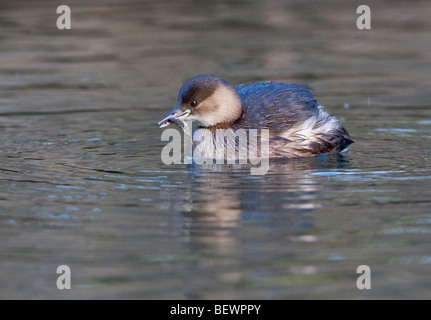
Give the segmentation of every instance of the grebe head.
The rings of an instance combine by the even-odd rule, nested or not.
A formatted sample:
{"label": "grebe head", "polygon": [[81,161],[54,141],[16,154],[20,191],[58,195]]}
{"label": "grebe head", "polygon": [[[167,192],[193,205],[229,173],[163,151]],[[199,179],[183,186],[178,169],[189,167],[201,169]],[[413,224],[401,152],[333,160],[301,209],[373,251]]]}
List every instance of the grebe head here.
{"label": "grebe head", "polygon": [[178,120],[182,122],[189,119],[200,127],[212,127],[222,123],[229,124],[237,120],[241,115],[242,111],[240,98],[234,86],[217,76],[201,74],[194,77],[186,81],[180,89],[177,104],[173,110],[159,122],[159,126],[162,128],[167,126]]}

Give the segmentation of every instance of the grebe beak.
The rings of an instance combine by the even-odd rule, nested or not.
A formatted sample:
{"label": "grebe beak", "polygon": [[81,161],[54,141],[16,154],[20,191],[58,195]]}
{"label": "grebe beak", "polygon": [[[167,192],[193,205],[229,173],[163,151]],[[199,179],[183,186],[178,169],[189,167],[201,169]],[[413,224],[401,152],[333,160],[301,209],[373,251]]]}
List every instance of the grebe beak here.
{"label": "grebe beak", "polygon": [[178,107],[176,107],[158,123],[160,129],[168,126],[174,123],[178,123],[179,122],[184,123],[184,122],[190,114],[192,110],[188,109],[184,111],[185,110],[178,110]]}

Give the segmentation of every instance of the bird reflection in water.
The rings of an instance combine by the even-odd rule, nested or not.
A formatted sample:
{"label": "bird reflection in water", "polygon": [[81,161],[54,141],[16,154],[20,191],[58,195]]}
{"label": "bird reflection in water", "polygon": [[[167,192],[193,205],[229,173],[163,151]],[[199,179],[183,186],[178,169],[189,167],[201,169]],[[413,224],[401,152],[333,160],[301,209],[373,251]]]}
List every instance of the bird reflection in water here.
{"label": "bird reflection in water", "polygon": [[189,243],[195,242],[210,247],[223,256],[240,241],[239,233],[242,224],[257,222],[268,227],[277,226],[281,223],[285,224],[287,228],[307,228],[313,225],[312,217],[307,213],[322,206],[316,199],[323,187],[316,182],[316,176],[309,174],[318,169],[326,169],[347,168],[349,164],[349,155],[328,155],[308,159],[273,161],[266,176],[250,176],[250,168],[246,165],[225,165],[213,164],[188,166],[189,183],[185,184],[181,192],[165,189],[163,197],[168,200],[164,209],[176,211],[180,215],[182,233]]}
{"label": "bird reflection in water", "polygon": [[[246,165],[188,165],[189,182],[182,185],[182,190],[163,189],[163,197],[167,200],[165,209],[176,212],[175,224],[181,234],[184,244],[188,246],[191,253],[200,255],[199,265],[204,264],[215,268],[213,276],[216,281],[227,284],[241,283],[249,277],[240,270],[244,270],[243,265],[250,259],[257,259],[261,256],[271,254],[271,236],[286,242],[286,250],[289,250],[289,243],[319,241],[313,236],[302,236],[314,226],[312,211],[323,206],[317,199],[321,196],[324,187],[317,181],[318,177],[309,173],[321,170],[349,168],[349,155],[331,155],[306,159],[275,161],[271,162],[269,173],[264,176],[250,176],[250,168]],[[315,266],[306,265],[302,266],[293,265],[282,271],[291,274],[308,274],[317,272]],[[227,299],[238,298],[233,290],[229,296],[222,296]],[[209,293],[204,298],[218,297]]]}

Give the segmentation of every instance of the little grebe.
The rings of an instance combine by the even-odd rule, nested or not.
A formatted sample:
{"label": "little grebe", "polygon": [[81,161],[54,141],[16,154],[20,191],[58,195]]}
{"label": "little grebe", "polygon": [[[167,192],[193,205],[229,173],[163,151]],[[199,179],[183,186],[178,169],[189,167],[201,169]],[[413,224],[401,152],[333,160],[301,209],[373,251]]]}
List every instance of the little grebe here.
{"label": "little grebe", "polygon": [[[173,110],[159,122],[160,129],[174,123],[178,125],[189,135],[188,128],[184,121],[190,120],[198,126],[198,130],[205,128],[212,132],[215,141],[217,129],[231,129],[235,131],[239,129],[267,129],[269,133],[269,152],[267,156],[271,158],[290,158],[310,156],[327,153],[339,153],[345,151],[352,141],[348,133],[335,117],[330,116],[317,101],[310,87],[306,85],[266,81],[235,87],[228,82],[214,75],[200,74],[186,81],[182,86],[179,92],[177,104]],[[216,142],[207,140],[202,143],[209,143],[213,147]],[[193,135],[194,142],[198,141],[196,131]]]}

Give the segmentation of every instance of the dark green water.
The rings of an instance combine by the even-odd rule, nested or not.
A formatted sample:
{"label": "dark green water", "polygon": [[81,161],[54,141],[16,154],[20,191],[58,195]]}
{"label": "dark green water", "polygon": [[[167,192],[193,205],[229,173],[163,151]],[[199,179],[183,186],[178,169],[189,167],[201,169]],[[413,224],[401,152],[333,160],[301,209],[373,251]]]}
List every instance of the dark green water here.
{"label": "dark green water", "polygon": [[[201,299],[374,298],[431,298],[431,19],[430,1],[372,1],[372,30],[360,32],[356,27],[356,7],[361,3],[353,1],[268,1],[229,2],[169,1],[71,1],[72,30],[56,30],[57,1],[1,1],[0,12],[0,298],[51,299],[83,298]],[[342,121],[355,141],[350,154],[342,157],[329,156],[272,163],[267,176],[250,176],[248,168],[237,166],[206,167],[162,164],[160,154],[163,145],[156,122],[174,106],[181,82],[198,73],[214,73],[236,84],[265,80],[305,83],[314,87],[321,103]],[[363,291],[356,289],[356,267],[368,264],[372,273],[372,289]],[[58,265],[69,265],[72,271],[72,290],[59,291],[56,286]]]}

